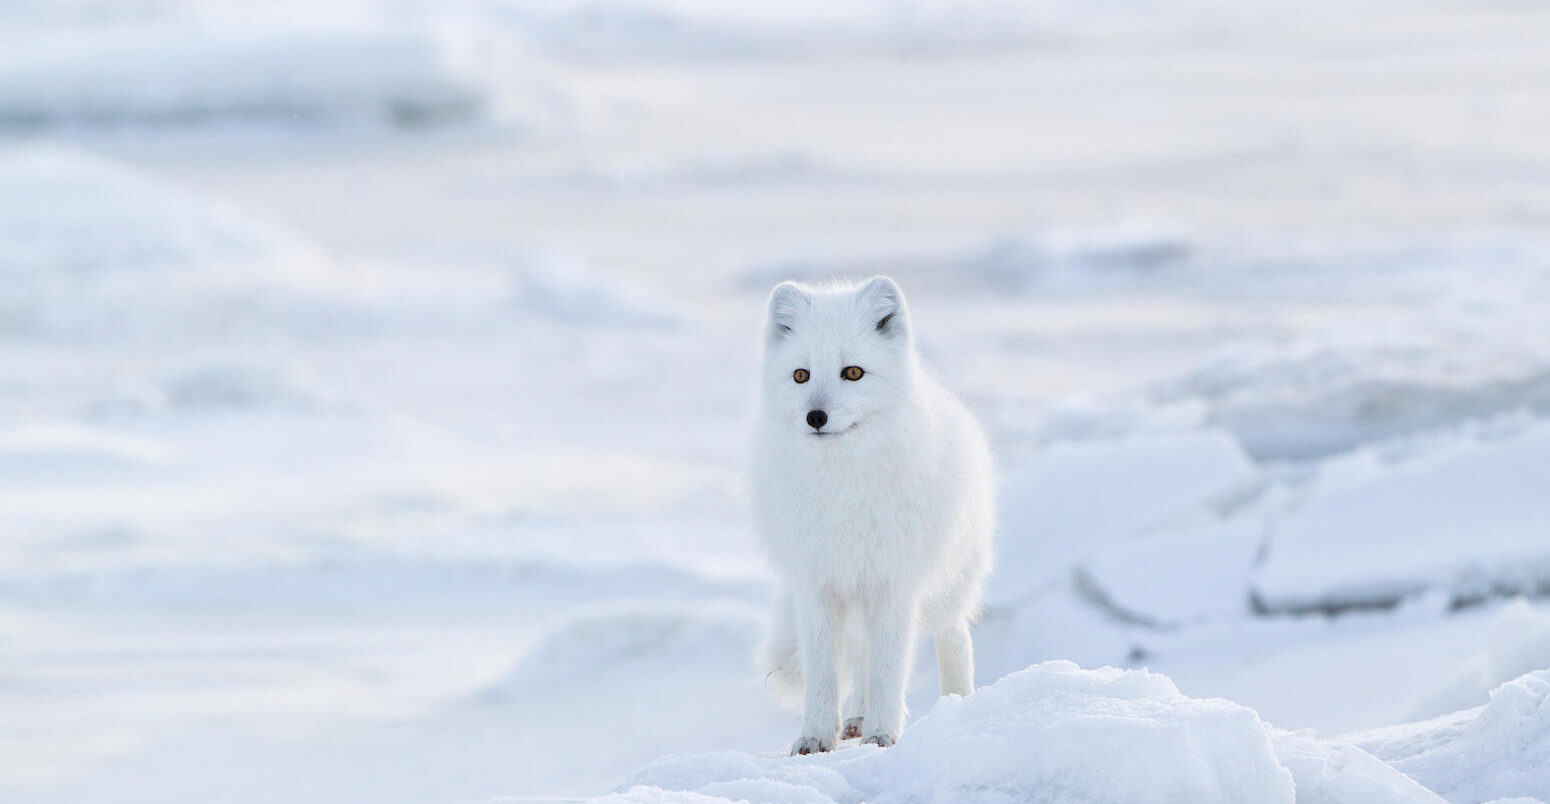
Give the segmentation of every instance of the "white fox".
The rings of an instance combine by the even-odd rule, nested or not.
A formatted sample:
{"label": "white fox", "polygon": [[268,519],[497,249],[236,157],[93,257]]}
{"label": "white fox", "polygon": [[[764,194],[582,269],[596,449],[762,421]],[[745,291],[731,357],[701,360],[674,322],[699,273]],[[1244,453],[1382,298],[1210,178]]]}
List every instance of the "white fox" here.
{"label": "white fox", "polygon": [[[760,408],[753,447],[752,490],[759,530],[781,582],[773,635],[764,652],[770,676],[789,686],[803,685],[803,727],[792,754],[831,751],[838,735],[887,748],[900,737],[905,717],[904,693],[918,635],[934,635],[943,694],[968,695],[974,687],[970,626],[978,613],[984,580],[990,568],[993,524],[993,468],[984,433],[966,407],[919,368],[905,298],[894,280],[879,276],[860,286],[802,286],[788,282],[776,286],[769,299]],[[841,732],[841,675],[850,676]]]}

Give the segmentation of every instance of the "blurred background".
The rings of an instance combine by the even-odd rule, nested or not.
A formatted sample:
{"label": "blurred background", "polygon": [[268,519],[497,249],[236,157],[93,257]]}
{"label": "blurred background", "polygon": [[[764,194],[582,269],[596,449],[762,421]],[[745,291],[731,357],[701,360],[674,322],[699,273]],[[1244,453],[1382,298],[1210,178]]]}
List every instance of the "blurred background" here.
{"label": "blurred background", "polygon": [[[1001,559],[977,639],[980,684],[1045,658],[1161,670],[1190,695],[1234,698],[1277,726],[1334,735],[1480,706],[1493,686],[1550,660],[1550,7],[1531,2],[910,1],[728,3],[715,0],[0,0],[0,799],[33,802],[481,801],[496,795],[596,795],[659,755],[714,750],[783,752],[799,722],[765,698],[751,663],[770,592],[741,481],[765,293],[777,280],[892,274],[907,290],[924,359],[986,423],[1001,467]],[[930,708],[936,667],[924,660],[912,683],[912,712]]]}

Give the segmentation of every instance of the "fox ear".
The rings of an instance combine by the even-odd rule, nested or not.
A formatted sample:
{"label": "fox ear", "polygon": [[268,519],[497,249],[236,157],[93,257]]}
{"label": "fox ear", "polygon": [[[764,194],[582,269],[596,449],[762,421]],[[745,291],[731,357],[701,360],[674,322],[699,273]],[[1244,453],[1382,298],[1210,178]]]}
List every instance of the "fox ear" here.
{"label": "fox ear", "polygon": [[808,308],[810,301],[808,294],[800,286],[788,281],[777,285],[771,293],[768,302],[768,314],[767,335],[772,340],[782,339],[791,332],[800,313]]}
{"label": "fox ear", "polygon": [[858,295],[875,331],[888,338],[898,338],[908,336],[908,316],[903,293],[895,281],[886,276],[877,276],[870,280],[858,291]]}

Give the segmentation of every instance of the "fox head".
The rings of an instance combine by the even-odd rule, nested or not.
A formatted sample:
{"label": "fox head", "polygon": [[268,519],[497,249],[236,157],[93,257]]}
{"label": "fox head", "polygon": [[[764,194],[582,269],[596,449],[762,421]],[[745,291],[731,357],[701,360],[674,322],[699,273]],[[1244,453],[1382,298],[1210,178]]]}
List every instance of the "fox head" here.
{"label": "fox head", "polygon": [[793,435],[816,443],[848,441],[901,411],[909,402],[916,366],[908,313],[902,291],[891,278],[877,276],[864,284],[811,287],[783,281],[770,294],[765,330],[764,413],[778,429],[788,428]]}

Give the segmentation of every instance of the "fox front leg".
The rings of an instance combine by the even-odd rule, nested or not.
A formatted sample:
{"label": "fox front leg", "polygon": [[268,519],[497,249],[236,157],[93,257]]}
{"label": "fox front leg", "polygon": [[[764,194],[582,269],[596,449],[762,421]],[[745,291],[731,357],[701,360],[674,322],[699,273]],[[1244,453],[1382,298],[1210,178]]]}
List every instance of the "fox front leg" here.
{"label": "fox front leg", "polygon": [[839,710],[836,656],[836,641],[842,623],[838,606],[816,594],[799,596],[797,605],[799,618],[798,627],[804,674],[804,715],[801,735],[791,748],[791,755],[830,751],[834,748],[839,728]]}
{"label": "fox front leg", "polygon": [[902,596],[891,596],[878,602],[872,613],[869,632],[870,655],[866,719],[864,726],[862,743],[888,747],[894,744],[902,732],[905,714],[904,693],[911,663],[915,629],[915,617],[913,602]]}

